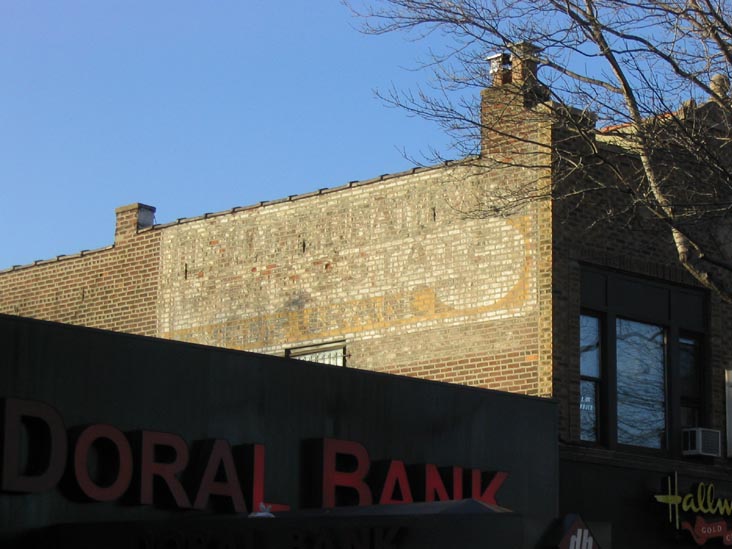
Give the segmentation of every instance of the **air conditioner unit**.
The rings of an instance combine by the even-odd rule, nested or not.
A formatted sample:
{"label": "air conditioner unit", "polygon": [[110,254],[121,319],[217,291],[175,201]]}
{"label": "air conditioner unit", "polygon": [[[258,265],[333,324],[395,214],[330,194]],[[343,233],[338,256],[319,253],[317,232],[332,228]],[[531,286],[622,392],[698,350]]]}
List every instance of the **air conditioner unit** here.
{"label": "air conditioner unit", "polygon": [[721,454],[721,440],[720,431],[706,428],[691,428],[682,430],[682,455],[687,456],[706,456],[719,457]]}

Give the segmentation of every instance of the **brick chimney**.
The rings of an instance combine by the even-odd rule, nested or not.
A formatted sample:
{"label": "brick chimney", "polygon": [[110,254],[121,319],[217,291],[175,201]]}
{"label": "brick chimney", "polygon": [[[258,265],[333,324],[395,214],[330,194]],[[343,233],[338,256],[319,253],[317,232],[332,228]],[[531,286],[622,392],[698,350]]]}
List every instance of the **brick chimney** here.
{"label": "brick chimney", "polygon": [[152,226],[154,222],[155,207],[139,203],[135,203],[120,207],[115,210],[116,218],[115,243],[120,243],[130,238],[136,234],[138,230]]}
{"label": "brick chimney", "polygon": [[499,151],[506,161],[510,161],[510,157],[525,151],[529,141],[538,139],[537,130],[537,122],[547,122],[546,114],[536,107],[549,99],[549,90],[539,83],[537,77],[539,48],[529,43],[519,43],[509,46],[510,52],[502,52],[488,58],[492,80],[491,85],[481,92],[481,112],[482,134],[481,152],[484,154]]}

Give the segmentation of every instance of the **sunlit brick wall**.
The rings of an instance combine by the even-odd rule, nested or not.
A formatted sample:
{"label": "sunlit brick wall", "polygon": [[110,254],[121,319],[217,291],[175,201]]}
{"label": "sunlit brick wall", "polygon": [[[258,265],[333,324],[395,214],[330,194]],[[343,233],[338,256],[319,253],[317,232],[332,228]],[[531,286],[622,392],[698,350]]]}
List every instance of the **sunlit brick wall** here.
{"label": "sunlit brick wall", "polygon": [[471,219],[462,208],[470,199],[470,169],[457,166],[423,170],[196,220],[162,228],[160,282],[158,314],[160,336],[187,341],[278,354],[293,346],[345,341],[348,366],[533,394],[551,394],[550,349],[540,342],[550,316],[539,292],[550,284],[550,262],[539,259],[539,248],[549,223],[542,224],[543,206],[537,204],[510,218]]}
{"label": "sunlit brick wall", "polygon": [[38,262],[32,265],[18,267],[0,272],[0,312],[4,313],[144,335],[155,335],[160,233],[148,229],[138,233],[137,228],[139,209],[138,204],[117,210],[117,226],[115,244],[107,248]]}

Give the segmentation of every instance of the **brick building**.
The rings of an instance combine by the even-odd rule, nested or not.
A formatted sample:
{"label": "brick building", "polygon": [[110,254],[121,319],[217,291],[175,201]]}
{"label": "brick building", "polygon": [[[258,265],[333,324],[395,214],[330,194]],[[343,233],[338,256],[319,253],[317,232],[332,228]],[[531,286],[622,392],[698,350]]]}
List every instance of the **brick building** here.
{"label": "brick building", "polygon": [[[653,518],[652,534],[641,539],[674,538],[663,518],[667,510],[652,499],[669,472],[676,471],[689,483],[727,480],[728,466],[724,458],[682,458],[682,427],[703,427],[725,432],[725,371],[732,368],[732,349],[724,340],[732,309],[703,289],[678,264],[671,240],[647,224],[594,223],[598,215],[592,206],[545,200],[528,201],[505,218],[480,215],[484,190],[498,187],[539,190],[551,188],[557,175],[555,158],[542,145],[567,138],[567,130],[552,124],[537,100],[517,102],[502,86],[522,84],[530,67],[515,61],[512,75],[483,92],[483,117],[501,117],[526,139],[484,134],[482,153],[531,156],[532,163],[487,169],[469,160],[391,175],[161,225],[153,224],[155,208],[138,203],[118,208],[114,243],[108,247],[0,271],[0,312],[221,347],[309,359],[358,368],[553,398],[559,403],[562,483],[580,484],[594,473],[604,477],[597,490],[610,490],[625,475],[636,483],[614,504],[627,507],[621,512],[606,501],[590,503],[586,492],[570,488],[561,494],[561,508],[581,511],[606,530],[605,537],[632,547],[628,535]],[[647,493],[649,502],[626,505]],[[632,527],[610,527],[619,521]]]}

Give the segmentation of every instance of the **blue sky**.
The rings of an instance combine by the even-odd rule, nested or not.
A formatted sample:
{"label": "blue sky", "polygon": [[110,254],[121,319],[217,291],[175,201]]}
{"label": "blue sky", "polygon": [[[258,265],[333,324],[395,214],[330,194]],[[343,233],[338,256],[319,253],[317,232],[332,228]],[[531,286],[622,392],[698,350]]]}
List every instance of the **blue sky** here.
{"label": "blue sky", "polygon": [[406,88],[426,77],[410,70],[425,44],[414,44],[400,36],[366,37],[354,29],[359,24],[337,0],[250,0],[205,2],[182,0],[76,0],[52,1],[0,0],[0,269],[112,244],[115,207],[140,201],[157,207],[156,221],[161,223],[336,185],[411,168],[402,151],[416,156],[432,147],[444,148],[445,140],[438,127],[385,106],[374,95],[373,89]]}

